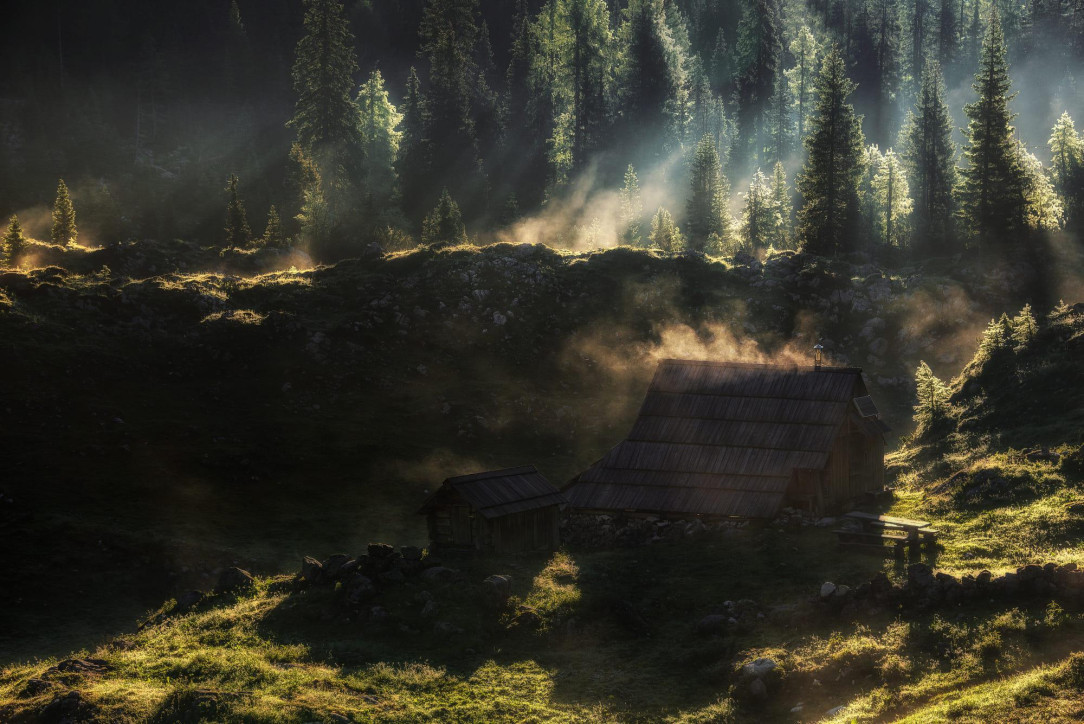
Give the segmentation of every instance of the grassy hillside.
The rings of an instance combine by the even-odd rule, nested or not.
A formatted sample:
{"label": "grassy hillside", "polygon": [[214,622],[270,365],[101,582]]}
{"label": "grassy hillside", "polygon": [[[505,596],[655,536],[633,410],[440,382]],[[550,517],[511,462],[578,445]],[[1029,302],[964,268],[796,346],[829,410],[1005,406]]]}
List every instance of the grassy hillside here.
{"label": "grassy hillside", "polygon": [[[945,697],[968,688],[973,711],[1005,703],[992,682],[1013,675],[1026,690],[1020,710],[1040,719],[1073,698],[1079,621],[1071,606],[1024,598],[943,611],[879,610],[829,615],[810,602],[826,579],[855,586],[881,570],[900,580],[906,571],[875,558],[839,556],[829,529],[753,527],[635,550],[567,553],[548,561],[445,561],[462,572],[459,585],[384,585],[376,602],[391,618],[374,624],[371,608],[343,608],[343,593],[324,586],[300,590],[281,575],[296,570],[302,556],[361,551],[369,541],[425,542],[414,508],[441,478],[482,467],[534,463],[554,482],[564,482],[623,437],[658,359],[673,356],[805,362],[814,339],[823,340],[835,362],[862,365],[888,422],[909,432],[915,367],[922,358],[957,377],[943,434],[906,438],[891,467],[899,488],[891,512],[928,516],[947,534],[937,566],[953,575],[1047,561],[1084,563],[1077,549],[1078,415],[1080,314],[1064,308],[1005,369],[965,364],[986,320],[1017,308],[1031,281],[994,269],[942,264],[893,272],[792,254],[738,263],[625,250],[567,255],[541,246],[501,246],[379,255],[307,271],[250,272],[286,263],[272,258],[213,259],[180,243],[150,250],[126,246],[104,270],[89,252],[56,266],[0,274],[0,339],[4,339],[10,433],[0,443],[14,482],[3,484],[0,533],[6,551],[0,612],[12,625],[1,634],[0,704],[6,717],[34,718],[66,707],[114,720],[392,720],[449,720],[452,709],[464,720],[817,720],[829,712],[871,720],[933,712]],[[210,590],[220,570],[234,564],[263,574],[248,594],[217,596],[133,634],[133,620],[191,589]],[[1023,482],[1008,499],[970,500],[962,491],[993,468]],[[478,605],[488,573],[511,574],[515,598],[500,610]],[[778,662],[763,699],[752,695],[742,666],[764,655]],[[520,603],[535,610],[538,628],[511,627]],[[1065,454],[1029,461],[1021,451],[1044,443]],[[424,590],[438,602],[442,627],[423,615]],[[699,633],[700,620],[715,613],[737,622]],[[58,658],[79,650],[102,663],[59,665]]]}

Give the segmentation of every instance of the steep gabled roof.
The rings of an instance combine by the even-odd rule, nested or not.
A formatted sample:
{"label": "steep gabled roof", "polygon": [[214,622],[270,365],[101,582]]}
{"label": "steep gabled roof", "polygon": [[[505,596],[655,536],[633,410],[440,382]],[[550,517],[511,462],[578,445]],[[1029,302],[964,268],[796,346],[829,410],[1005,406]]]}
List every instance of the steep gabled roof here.
{"label": "steep gabled roof", "polygon": [[450,491],[454,491],[467,501],[474,510],[488,519],[554,505],[563,506],[568,503],[566,497],[531,465],[447,478],[438,490],[431,495],[418,512],[425,513],[440,503]]}
{"label": "steep gabled roof", "polygon": [[853,368],[805,367],[674,360],[660,362],[637,419],[626,440],[616,446],[564,490],[574,508],[769,518],[777,513],[795,469],[823,469],[840,430],[854,406],[854,399],[866,394],[860,370]]}

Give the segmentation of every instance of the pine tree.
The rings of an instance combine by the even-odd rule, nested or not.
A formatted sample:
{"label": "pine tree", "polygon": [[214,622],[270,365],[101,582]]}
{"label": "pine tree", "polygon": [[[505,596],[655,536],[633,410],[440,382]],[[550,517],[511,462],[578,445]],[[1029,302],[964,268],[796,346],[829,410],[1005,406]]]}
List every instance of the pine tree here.
{"label": "pine tree", "polygon": [[914,409],[914,419],[916,423],[918,434],[939,426],[947,417],[950,392],[948,387],[938,378],[934,375],[930,367],[922,360],[915,374],[916,391],[918,402]]}
{"label": "pine tree", "polygon": [[777,249],[792,249],[793,227],[793,209],[785,170],[782,162],[776,162],[773,168],[773,172],[770,191],[775,223],[769,237],[769,244]]}
{"label": "pine tree", "polygon": [[1025,222],[1024,200],[1026,175],[1014,141],[1013,116],[1008,109],[1010,81],[1006,59],[1006,48],[998,14],[995,8],[983,43],[980,67],[972,87],[979,96],[977,101],[964,107],[969,121],[964,155],[969,164],[961,172],[960,202],[963,219],[982,243],[1006,240],[1023,229]]}
{"label": "pine tree", "polygon": [[876,85],[874,112],[874,132],[875,138],[886,141],[890,137],[889,128],[895,117],[893,105],[899,92],[900,80],[900,34],[899,10],[896,0],[877,0],[879,6],[876,27],[875,51]]}
{"label": "pine tree", "polygon": [[862,172],[862,151],[865,144],[859,119],[847,99],[855,85],[847,78],[843,58],[838,48],[833,46],[825,56],[817,81],[817,99],[814,111],[810,118],[810,130],[805,140],[808,159],[798,178],[798,189],[805,201],[799,213],[799,235],[803,249],[816,254],[831,255],[852,249],[859,209],[858,185]]}
{"label": "pine tree", "polygon": [[625,134],[632,138],[638,138],[669,134],[673,127],[673,116],[682,84],[684,60],[667,24],[662,0],[630,0],[625,12],[625,21],[620,31],[620,37],[625,49],[618,72],[620,108]]}
{"label": "pine tree", "polygon": [[753,251],[766,247],[770,244],[775,230],[779,225],[773,205],[772,193],[766,176],[759,169],[754,173],[745,197],[745,203],[742,213],[740,236],[744,250]]}
{"label": "pine tree", "polygon": [[786,72],[797,113],[798,135],[799,142],[804,143],[806,128],[806,121],[813,96],[815,75],[820,53],[820,47],[808,26],[803,26],[789,46],[789,50],[795,61],[795,65]]}
{"label": "pine tree", "polygon": [[426,189],[429,183],[430,164],[429,141],[426,133],[429,123],[427,107],[415,68],[411,67],[409,72],[404,99],[401,105],[402,111],[401,133],[395,167],[398,176],[401,195],[401,207],[408,218],[415,219],[421,217]]}
{"label": "pine tree", "polygon": [[238,190],[238,177],[232,173],[228,178],[226,190],[229,196],[226,215],[225,238],[227,248],[242,248],[248,245],[252,236],[250,228],[248,224],[246,211]]}
{"label": "pine tree", "polygon": [[397,130],[402,117],[390,101],[380,71],[376,69],[361,87],[357,97],[360,121],[360,141],[363,154],[362,178],[369,216],[384,210],[393,194],[396,179],[394,166],[399,148],[401,133]]}
{"label": "pine tree", "polygon": [[1016,153],[1024,173],[1024,209],[1026,225],[1033,229],[1049,231],[1060,228],[1064,219],[1064,210],[1061,199],[1055,190],[1050,177],[1034,154],[1030,153],[1018,139],[1014,139],[1016,143]]}
{"label": "pine tree", "polygon": [[465,228],[459,208],[448,192],[447,188],[444,188],[436,206],[430,214],[424,220],[421,240],[423,244],[434,246],[449,246],[467,243],[468,239]]}
{"label": "pine tree", "polygon": [[955,145],[952,139],[953,124],[945,98],[945,88],[939,64],[932,60],[926,64],[914,114],[909,114],[901,135],[902,150],[901,157],[907,169],[914,198],[914,208],[916,248],[923,254],[951,251],[954,234],[953,220],[955,213],[954,189],[956,184]]}
{"label": "pine tree", "polygon": [[720,92],[731,83],[731,57],[723,29],[720,28],[717,33],[709,63],[709,72],[711,83],[716,92]]}
{"label": "pine tree", "polygon": [[883,161],[884,157],[879,148],[876,144],[870,144],[864,152],[862,162],[862,172],[859,183],[859,197],[861,212],[861,231],[860,238],[864,248],[873,246],[880,236],[881,223],[883,219],[874,184],[875,179]]}
{"label": "pine tree", "polygon": [[66,246],[74,245],[77,239],[76,214],[65,182],[61,179],[58,184],[57,193],[53,208],[51,237],[52,243]]}
{"label": "pine tree", "polygon": [[727,246],[732,240],[732,223],[728,207],[729,185],[722,171],[719,157],[714,140],[709,134],[700,139],[691,167],[690,190],[686,213],[686,227],[689,248],[701,251],[707,250],[711,246]]}
{"label": "pine tree", "polygon": [[12,215],[6,232],[2,240],[2,247],[0,251],[8,265],[14,267],[17,263],[20,256],[24,253],[26,245],[26,239],[19,221],[17,215]]}
{"label": "pine tree", "polygon": [[939,62],[945,68],[954,61],[957,54],[958,35],[957,30],[958,21],[954,6],[955,0],[941,0],[939,16],[938,49]]}
{"label": "pine tree", "polygon": [[1030,304],[1025,304],[1017,316],[1012,319],[1012,337],[1015,345],[1018,349],[1025,348],[1031,344],[1037,333],[1037,323]]}
{"label": "pine tree", "polygon": [[794,141],[795,131],[794,122],[790,112],[792,104],[787,82],[783,74],[777,74],[775,89],[768,105],[766,142],[763,157],[765,161],[777,162],[787,159]]}
{"label": "pine tree", "polygon": [[902,247],[906,246],[908,235],[908,221],[913,205],[904,168],[895,152],[890,148],[883,156],[873,183],[873,189],[880,214],[881,242],[887,246]]}
{"label": "pine tree", "polygon": [[661,206],[652,220],[651,228],[650,241],[653,246],[667,252],[676,252],[682,250],[686,244],[680,230],[675,224],[672,216],[669,211]]}
{"label": "pine tree", "polygon": [[736,160],[742,161],[745,157],[742,149],[759,150],[762,146],[758,139],[761,129],[761,121],[775,86],[778,60],[781,53],[781,39],[775,1],[771,0],[750,0],[744,4],[744,10],[738,29],[737,55],[738,73],[736,83],[736,95],[738,103],[738,128],[740,144],[736,149],[738,153]]}
{"label": "pine tree", "polygon": [[1073,120],[1067,112],[1063,112],[1053,127],[1048,143],[1052,156],[1051,174],[1056,189],[1061,198],[1066,217],[1066,223],[1074,228],[1084,222],[1084,135],[1077,134]]}
{"label": "pine tree", "polygon": [[624,186],[621,193],[620,221],[621,226],[620,243],[627,245],[638,246],[642,243],[641,230],[641,222],[643,211],[643,206],[638,179],[633,166],[629,164],[624,177]]}
{"label": "pine tree", "polygon": [[314,155],[320,164],[341,164],[356,150],[358,142],[358,110],[351,96],[354,85],[353,77],[357,70],[354,47],[354,37],[345,18],[340,0],[305,0],[304,34],[298,44],[292,73],[294,89],[298,95],[293,116],[287,125],[294,129],[303,148]]}
{"label": "pine tree", "polygon": [[285,236],[280,219],[279,215],[275,206],[271,205],[269,209],[265,230],[260,239],[260,246],[267,248],[278,249],[287,247]]}
{"label": "pine tree", "polygon": [[324,204],[322,175],[316,163],[298,142],[291,145],[288,184],[295,197],[288,209],[288,217],[298,224],[293,228],[299,232],[303,232],[302,226],[309,224],[310,232],[304,232],[303,236],[312,236],[312,204],[318,202],[318,206]]}
{"label": "pine tree", "polygon": [[929,11],[929,0],[915,0],[911,17],[911,57],[910,70],[912,81],[917,87],[925,62],[927,47],[926,48],[927,15]]}

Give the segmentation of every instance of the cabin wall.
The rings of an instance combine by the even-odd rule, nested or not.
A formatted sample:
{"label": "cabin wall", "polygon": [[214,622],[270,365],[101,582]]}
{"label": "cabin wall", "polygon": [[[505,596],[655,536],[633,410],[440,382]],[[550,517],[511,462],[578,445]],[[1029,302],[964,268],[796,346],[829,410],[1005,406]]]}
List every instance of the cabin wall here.
{"label": "cabin wall", "polygon": [[556,506],[549,507],[516,513],[489,520],[488,525],[491,536],[492,549],[499,553],[519,553],[554,550],[560,545],[559,512]]}
{"label": "cabin wall", "polygon": [[884,440],[879,436],[871,436],[849,420],[842,428],[830,454],[828,464],[825,472],[828,490],[826,503],[831,507],[837,507],[849,500],[857,499],[867,492],[882,490],[884,485]]}

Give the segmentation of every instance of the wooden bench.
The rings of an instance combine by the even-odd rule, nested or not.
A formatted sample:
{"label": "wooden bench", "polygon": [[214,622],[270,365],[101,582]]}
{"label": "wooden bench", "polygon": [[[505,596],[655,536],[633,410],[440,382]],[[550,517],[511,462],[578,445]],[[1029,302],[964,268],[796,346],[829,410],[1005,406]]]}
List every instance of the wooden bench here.
{"label": "wooden bench", "polygon": [[901,555],[905,547],[910,547],[914,551],[920,551],[924,545],[928,549],[934,549],[940,532],[930,527],[927,521],[871,514],[860,511],[853,511],[846,514],[845,518],[856,522],[862,527],[858,530],[839,529],[835,531],[841,545],[853,547],[883,548],[884,541],[891,543],[897,555]]}
{"label": "wooden bench", "polygon": [[[837,535],[838,544],[843,547],[882,552],[891,551],[897,556],[901,556],[908,541],[907,537],[882,533],[873,533],[864,531],[847,529],[838,529],[833,532]],[[891,547],[886,547],[884,543],[890,543]]]}

